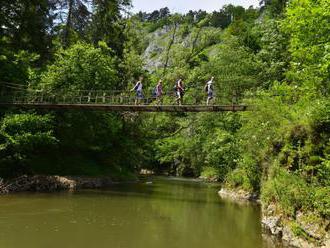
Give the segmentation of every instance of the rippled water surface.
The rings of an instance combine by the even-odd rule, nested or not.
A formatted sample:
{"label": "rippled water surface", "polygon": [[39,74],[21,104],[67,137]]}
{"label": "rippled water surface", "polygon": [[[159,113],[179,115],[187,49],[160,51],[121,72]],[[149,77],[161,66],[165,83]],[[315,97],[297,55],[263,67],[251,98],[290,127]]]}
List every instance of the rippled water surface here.
{"label": "rippled water surface", "polygon": [[38,194],[18,194],[0,197],[0,248],[7,248],[67,248],[103,247],[120,248],[209,248],[263,248],[267,246],[262,242],[260,220],[260,210],[258,206],[252,205],[241,205],[221,200],[218,196],[219,185],[210,185],[198,182],[162,179],[156,179],[151,183],[117,185],[107,190],[89,190],[72,193]]}

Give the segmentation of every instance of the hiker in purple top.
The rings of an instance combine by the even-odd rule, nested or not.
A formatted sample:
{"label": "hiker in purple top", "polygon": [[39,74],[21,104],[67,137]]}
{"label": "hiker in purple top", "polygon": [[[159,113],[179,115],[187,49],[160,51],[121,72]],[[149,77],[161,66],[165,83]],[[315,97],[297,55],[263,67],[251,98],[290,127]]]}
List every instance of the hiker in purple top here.
{"label": "hiker in purple top", "polygon": [[162,80],[158,80],[160,81],[158,82],[155,91],[156,89],[156,92],[157,104],[160,105],[162,104],[162,100],[163,90]]}

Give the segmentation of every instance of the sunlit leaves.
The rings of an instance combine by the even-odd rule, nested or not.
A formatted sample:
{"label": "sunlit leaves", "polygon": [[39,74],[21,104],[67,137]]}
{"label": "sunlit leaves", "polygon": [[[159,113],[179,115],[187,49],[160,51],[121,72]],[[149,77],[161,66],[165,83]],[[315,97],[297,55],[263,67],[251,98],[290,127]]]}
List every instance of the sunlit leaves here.
{"label": "sunlit leaves", "polygon": [[54,90],[52,89],[73,90],[107,90],[114,89],[118,81],[117,72],[115,68],[116,58],[111,54],[111,50],[104,43],[100,43],[101,47],[97,48],[92,45],[81,43],[79,43],[66,50],[60,50],[56,55],[56,59],[54,63],[48,67],[47,71],[42,76],[42,82],[41,86],[45,89]]}

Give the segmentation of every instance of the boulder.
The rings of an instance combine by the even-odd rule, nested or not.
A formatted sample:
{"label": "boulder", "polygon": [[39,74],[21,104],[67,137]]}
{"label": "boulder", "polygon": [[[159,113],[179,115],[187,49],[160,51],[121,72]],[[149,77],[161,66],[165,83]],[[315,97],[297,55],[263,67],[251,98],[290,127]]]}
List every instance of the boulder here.
{"label": "boulder", "polygon": [[237,190],[232,190],[224,188],[223,188],[217,193],[221,196],[220,197],[234,200],[235,201],[252,201],[257,202],[259,201],[259,197],[257,193],[253,193],[245,191],[241,189]]}
{"label": "boulder", "polygon": [[269,217],[264,216],[262,219],[262,227],[273,235],[277,237],[278,238],[282,238],[282,234],[283,230],[281,223],[281,216],[267,216]]}
{"label": "boulder", "polygon": [[25,175],[12,180],[6,184],[3,183],[3,181],[0,181],[0,193],[21,192],[25,192],[29,191],[34,192],[53,192],[58,191],[67,190],[71,191],[77,189],[87,189],[100,188],[107,187],[113,184],[112,180],[109,178],[98,178],[76,177],[48,176],[29,176]]}

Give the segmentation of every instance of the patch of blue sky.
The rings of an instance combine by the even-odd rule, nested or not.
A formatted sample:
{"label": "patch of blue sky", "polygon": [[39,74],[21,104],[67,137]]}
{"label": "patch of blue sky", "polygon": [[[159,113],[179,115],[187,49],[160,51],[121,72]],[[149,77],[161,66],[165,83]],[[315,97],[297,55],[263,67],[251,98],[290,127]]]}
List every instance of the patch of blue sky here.
{"label": "patch of blue sky", "polygon": [[130,10],[135,13],[141,11],[146,12],[150,12],[154,10],[157,10],[161,8],[168,7],[171,12],[186,13],[190,10],[198,10],[200,9],[208,11],[206,12],[211,12],[215,10],[219,10],[225,5],[231,4],[235,5],[239,5],[247,8],[250,6],[259,7],[259,0],[132,0],[133,8]]}

